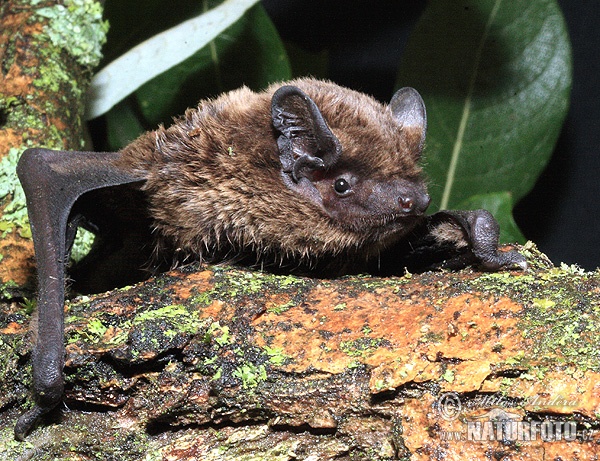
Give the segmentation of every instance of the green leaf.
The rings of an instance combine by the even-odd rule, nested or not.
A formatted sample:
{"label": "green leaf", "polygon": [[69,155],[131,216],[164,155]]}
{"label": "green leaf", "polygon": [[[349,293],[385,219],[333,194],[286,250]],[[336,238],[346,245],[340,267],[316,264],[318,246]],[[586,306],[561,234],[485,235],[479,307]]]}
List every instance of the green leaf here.
{"label": "green leaf", "polygon": [[196,17],[183,22],[176,26],[152,37],[133,48],[106,66],[92,79],[86,116],[90,119],[103,114],[146,82],[184,60],[203,47],[240,18],[257,0],[227,0],[216,7]]}
{"label": "green leaf", "polygon": [[177,0],[177,7],[165,9],[164,0],[144,0],[142,7],[139,0],[110,0],[105,3],[104,10],[104,16],[109,22],[110,26],[106,44],[102,50],[104,56],[102,62],[102,67],[113,61],[137,45],[150,38],[204,12],[206,8],[204,6],[205,1],[193,0]]}
{"label": "green leaf", "polygon": [[[426,169],[431,181],[432,209],[456,208],[467,199],[474,207],[477,197],[489,205],[489,198],[507,193],[513,204],[530,190],[550,157],[567,111],[571,82],[571,53],[567,30],[560,10],[555,0],[438,0],[430,3],[411,36],[399,74],[397,86],[413,86],[423,95],[427,108],[429,125],[425,158]],[[498,213],[505,213],[508,201],[505,195],[497,208]]]}
{"label": "green leaf", "polygon": [[254,89],[261,89],[273,82],[291,78],[291,69],[284,46],[274,26],[261,5],[257,5],[251,9],[238,21],[206,46],[181,63],[142,86],[136,93],[141,110],[148,126],[170,122],[174,115],[182,114],[187,107],[195,106],[198,100],[237,88],[244,84]]}
{"label": "green leaf", "polygon": [[492,213],[498,221],[500,226],[500,243],[514,242],[525,243],[526,239],[522,234],[514,220],[512,213],[512,209],[514,205],[511,192],[497,192],[488,194],[475,195],[459,203],[455,208],[462,210],[474,210],[482,208]]}
{"label": "green leaf", "polygon": [[116,105],[106,115],[107,128],[110,150],[117,150],[133,140],[146,129],[153,128],[160,123],[170,124],[173,117],[182,114],[188,107],[196,105],[199,100],[229,90],[240,87],[243,83],[257,90],[275,81],[284,80],[291,78],[291,72],[285,49],[272,23],[261,6],[257,5],[248,11],[244,17],[227,29],[213,41],[189,58],[148,82],[138,89],[135,94]]}
{"label": "green leaf", "polygon": [[133,97],[129,97],[114,106],[106,115],[106,123],[108,150],[117,151],[138,137],[145,129],[141,123],[135,109],[136,105]]}

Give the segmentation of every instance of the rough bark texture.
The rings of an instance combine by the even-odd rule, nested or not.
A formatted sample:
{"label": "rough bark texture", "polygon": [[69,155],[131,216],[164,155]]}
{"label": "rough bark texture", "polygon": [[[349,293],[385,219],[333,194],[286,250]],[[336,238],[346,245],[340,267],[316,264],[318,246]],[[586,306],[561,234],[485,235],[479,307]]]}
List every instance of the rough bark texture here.
{"label": "rough bark texture", "polygon": [[28,147],[44,147],[60,149],[81,149],[83,139],[82,113],[84,96],[91,76],[90,70],[100,59],[99,48],[105,37],[106,27],[99,15],[100,5],[92,0],[43,0],[36,3],[30,0],[5,0],[0,3],[0,213],[0,285],[8,296],[22,292],[21,288],[31,289],[34,262],[32,242],[26,214],[24,196],[16,177],[15,166],[21,152]]}
{"label": "rough bark texture", "polygon": [[[0,338],[4,352],[0,364],[0,452],[5,459],[184,460],[313,460],[330,459],[491,460],[597,459],[600,403],[599,337],[597,330],[600,318],[600,273],[584,273],[574,267],[553,268],[532,247],[528,247],[531,269],[524,273],[432,273],[385,279],[366,277],[319,280],[280,276],[222,267],[192,267],[164,274],[146,283],[91,298],[77,299],[67,306],[67,380],[66,407],[55,413],[21,445],[12,440],[12,427],[18,413],[24,409],[30,381],[27,308],[15,305],[0,318]],[[508,420],[521,427],[519,434],[497,432]],[[562,424],[563,433],[554,440],[556,423]]]}

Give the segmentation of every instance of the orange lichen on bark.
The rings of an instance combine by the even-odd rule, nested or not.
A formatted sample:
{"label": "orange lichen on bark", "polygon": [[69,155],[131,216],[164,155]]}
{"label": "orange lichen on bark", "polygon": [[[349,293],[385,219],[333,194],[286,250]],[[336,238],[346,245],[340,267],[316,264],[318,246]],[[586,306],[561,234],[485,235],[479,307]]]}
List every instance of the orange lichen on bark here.
{"label": "orange lichen on bark", "polygon": [[[0,96],[0,160],[15,148],[19,153],[29,147],[43,147],[69,149],[80,149],[83,136],[82,120],[83,100],[91,74],[88,68],[80,65],[64,50],[54,45],[48,37],[45,30],[48,19],[36,14],[36,10],[49,4],[19,1],[13,1],[0,4]],[[3,227],[0,237],[0,253],[2,260],[0,267],[0,284],[10,282],[24,287],[33,277],[33,244],[30,238],[25,237],[28,232],[19,232],[26,223],[24,218],[15,223],[6,218]],[[0,202],[0,216],[11,199],[10,194]],[[3,174],[17,175],[15,171]]]}
{"label": "orange lichen on bark", "polygon": [[[501,363],[521,351],[524,346],[520,330],[516,328],[517,314],[523,307],[506,298],[481,300],[481,294],[465,294],[447,299],[430,299],[427,294],[429,287],[411,284],[412,295],[408,298],[402,292],[403,281],[397,287],[382,288],[353,297],[322,285],[309,292],[302,304],[280,313],[268,310],[254,321],[258,344],[281,348],[285,354],[294,358],[284,369],[290,372],[302,372],[311,367],[327,373],[339,373],[348,367],[360,363],[373,367],[370,387],[374,393],[396,388],[410,381],[424,381],[438,378],[450,372],[453,378],[449,386],[462,392],[477,390],[492,371],[492,364]],[[287,325],[287,328],[272,328],[277,325]]]}
{"label": "orange lichen on bark", "polygon": [[[35,262],[33,246],[30,240],[22,238],[15,231],[7,234],[4,238],[0,238],[0,254],[5,255],[0,264],[0,282],[12,281],[22,287],[31,281],[30,287],[33,286],[35,270]],[[6,257],[6,255],[19,255],[19,257]]]}
{"label": "orange lichen on bark", "polygon": [[[111,427],[146,435],[148,428],[164,442],[163,456],[218,457],[220,453],[259,453],[265,457],[289,443],[304,453],[322,453],[330,458],[385,459],[437,460],[488,459],[521,460],[563,456],[575,459],[592,459],[599,442],[597,416],[600,405],[599,371],[595,365],[597,337],[588,334],[599,319],[599,274],[537,266],[524,273],[478,274],[472,271],[422,274],[395,278],[353,277],[330,280],[289,277],[224,267],[202,267],[175,270],[141,284],[91,298],[76,300],[66,307],[67,375],[66,401],[113,409],[109,413],[94,410],[85,417],[95,421],[111,418]],[[18,309],[1,317],[0,332],[5,343],[18,345],[25,322]],[[589,320],[588,330],[560,336],[560,329],[569,330],[572,318],[566,317],[566,328],[558,324],[576,304],[576,321]],[[560,350],[545,341],[549,332],[573,350]],[[23,377],[19,368],[5,378],[12,389]],[[498,430],[521,423],[522,438]],[[7,395],[4,403],[6,408],[19,397]],[[556,424],[562,425],[560,439],[553,431]],[[248,439],[256,431],[256,444]],[[68,421],[49,430],[60,430]],[[577,434],[566,431],[575,426]]]}
{"label": "orange lichen on bark", "polygon": [[[519,428],[518,424],[526,420],[525,412],[520,408],[504,407],[494,413],[488,409],[464,409],[460,418],[445,420],[435,410],[437,399],[427,393],[423,398],[407,401],[402,411],[404,443],[411,453],[411,461],[425,461],[442,459],[448,461],[480,460],[497,459],[505,461],[532,461],[565,459],[584,460],[597,460],[598,435],[590,431],[588,440],[565,440],[565,436],[571,438],[571,434],[566,431],[555,439],[555,433],[547,433],[548,428],[554,431],[556,424],[542,426],[542,421],[526,423]],[[513,438],[512,429],[505,422],[513,418],[513,424],[517,431]],[[497,421],[497,425],[493,424],[493,417],[506,419]],[[497,437],[503,433],[503,429],[498,429],[504,421],[504,436]]]}
{"label": "orange lichen on bark", "polygon": [[522,406],[525,410],[533,412],[541,410],[558,414],[571,414],[575,411],[582,415],[593,418],[600,413],[600,373],[591,371],[582,371],[571,365],[563,367],[560,371],[549,371],[535,379],[523,380],[515,380],[508,386],[498,378],[488,380],[480,390],[484,392],[501,392],[505,395],[519,397],[523,402]]}

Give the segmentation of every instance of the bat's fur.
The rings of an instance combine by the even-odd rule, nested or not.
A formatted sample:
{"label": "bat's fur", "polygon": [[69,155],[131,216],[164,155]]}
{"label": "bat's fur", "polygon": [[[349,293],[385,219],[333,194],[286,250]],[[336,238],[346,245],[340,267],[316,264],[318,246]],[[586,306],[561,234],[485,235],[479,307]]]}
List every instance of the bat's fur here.
{"label": "bat's fur", "polygon": [[[276,134],[271,115],[271,97],[280,85],[276,85],[259,94],[244,88],[225,94],[214,100],[202,101],[197,108],[190,109],[171,126],[146,133],[122,151],[124,167],[141,173],[146,179],[143,188],[149,198],[150,210],[159,246],[165,253],[200,256],[206,259],[227,257],[250,252],[260,260],[299,263],[341,255],[345,259],[364,258],[376,255],[381,249],[407,232],[416,220],[389,214],[389,210],[379,211],[375,200],[365,200],[364,207],[371,208],[367,217],[348,215],[337,217],[286,187],[282,175]],[[313,100],[342,147],[342,154],[331,175],[350,169],[358,176],[376,182],[383,182],[391,178],[401,178],[421,187],[419,159],[424,126],[418,129],[400,127],[391,110],[368,96],[325,81],[302,79],[288,83],[298,87]],[[386,192],[378,191],[382,201]]]}

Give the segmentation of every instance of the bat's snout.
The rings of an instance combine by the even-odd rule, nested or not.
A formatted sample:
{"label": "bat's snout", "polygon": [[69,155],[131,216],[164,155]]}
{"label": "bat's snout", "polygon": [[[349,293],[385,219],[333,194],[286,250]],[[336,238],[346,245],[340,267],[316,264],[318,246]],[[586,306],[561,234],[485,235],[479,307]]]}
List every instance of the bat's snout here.
{"label": "bat's snout", "polygon": [[431,201],[430,197],[426,192],[422,191],[413,191],[410,193],[403,193],[399,195],[398,199],[398,203],[400,208],[403,213],[410,215],[422,215],[427,209]]}

